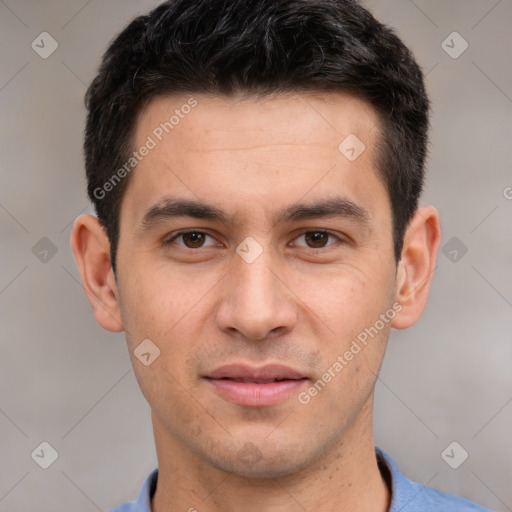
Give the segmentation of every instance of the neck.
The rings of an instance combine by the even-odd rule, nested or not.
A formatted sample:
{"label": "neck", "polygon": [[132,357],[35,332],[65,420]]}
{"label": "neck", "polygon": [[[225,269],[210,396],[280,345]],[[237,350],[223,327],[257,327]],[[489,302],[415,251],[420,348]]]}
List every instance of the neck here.
{"label": "neck", "polygon": [[172,510],[207,512],[234,512],[242,509],[246,512],[289,512],[309,510],[360,512],[388,512],[390,503],[390,492],[379,470],[375,453],[372,423],[373,399],[370,399],[352,427],[334,446],[329,447],[323,457],[295,473],[275,478],[249,478],[217,469],[196,456],[167,430],[153,417],[159,472],[156,492],[151,503],[152,512],[164,512]]}

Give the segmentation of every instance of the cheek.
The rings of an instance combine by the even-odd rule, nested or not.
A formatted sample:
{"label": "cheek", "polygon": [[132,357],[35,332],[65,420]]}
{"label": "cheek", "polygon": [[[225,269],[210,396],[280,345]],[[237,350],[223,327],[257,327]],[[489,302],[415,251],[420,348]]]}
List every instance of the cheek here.
{"label": "cheek", "polygon": [[[151,403],[158,399],[159,390],[168,390],[171,394],[179,391],[180,384],[190,381],[190,367],[185,364],[192,354],[198,351],[197,343],[201,340],[200,332],[202,324],[198,319],[205,306],[201,299],[213,286],[205,279],[187,279],[175,271],[171,274],[167,268],[149,272],[149,266],[139,265],[147,270],[144,274],[134,272],[129,275],[129,279],[122,282],[120,289],[121,314],[130,355],[136,376],[143,393]],[[158,356],[146,367],[137,356],[142,351],[138,348],[145,339],[151,340],[149,352],[155,351]]]}
{"label": "cheek", "polygon": [[[373,384],[383,359],[392,317],[381,320],[381,315],[390,310],[389,297],[389,282],[381,277],[379,282],[378,271],[373,274],[362,272],[360,268],[346,268],[340,268],[336,277],[332,276],[324,281],[320,287],[312,286],[309,280],[301,285],[301,297],[319,320],[318,326],[326,326],[324,339],[318,340],[322,345],[322,359],[325,367],[319,370],[327,372],[331,368],[331,374],[326,375],[326,380],[333,383],[328,385],[331,390],[337,389],[342,395],[335,393],[330,396],[329,400],[345,402],[356,400],[359,394],[365,395]],[[380,275],[385,276],[383,270]],[[333,368],[336,362],[340,363]]]}
{"label": "cheek", "polygon": [[299,298],[309,308],[330,328],[329,332],[332,337],[338,338],[340,342],[358,334],[361,330],[375,322],[378,318],[379,314],[388,308],[387,301],[389,294],[389,284],[381,277],[385,273],[381,267],[380,277],[378,271],[373,272],[367,271],[361,266],[345,264],[337,266],[328,273],[322,275],[301,277],[296,285],[300,291]]}
{"label": "cheek", "polygon": [[[163,278],[161,273],[148,273],[142,274],[131,273],[129,283],[123,283],[120,295],[121,311],[130,356],[136,377],[143,394],[159,416],[160,409],[165,410],[173,403],[180,403],[181,410],[186,410],[190,401],[182,394],[186,391],[181,383],[187,383],[186,367],[184,363],[187,359],[189,351],[194,350],[189,340],[195,338],[193,316],[191,312],[195,301],[180,288],[179,284]],[[151,353],[149,357],[142,356],[147,352]],[[141,351],[141,346],[148,347]]]}
{"label": "cheek", "polygon": [[120,299],[122,320],[127,332],[127,338],[131,346],[138,343],[143,339],[150,338],[161,347],[167,345],[166,339],[171,339],[182,323],[186,323],[188,316],[198,301],[197,296],[207,291],[207,286],[193,280],[187,280],[174,270],[172,274],[166,269],[160,269],[154,265],[152,270],[150,265],[139,264],[139,267],[149,269],[143,273],[131,273],[126,281],[121,285]]}

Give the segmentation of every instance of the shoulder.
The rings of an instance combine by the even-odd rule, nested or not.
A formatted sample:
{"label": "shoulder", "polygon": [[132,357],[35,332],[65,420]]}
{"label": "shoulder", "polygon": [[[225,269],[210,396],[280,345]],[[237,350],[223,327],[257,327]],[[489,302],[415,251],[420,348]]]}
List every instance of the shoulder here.
{"label": "shoulder", "polygon": [[411,480],[401,473],[398,467],[391,457],[380,449],[376,448],[377,455],[380,465],[384,464],[387,468],[388,472],[388,476],[392,490],[392,500],[389,512],[493,512],[493,511],[478,504],[462,497],[436,490],[436,489],[418,483]]}
{"label": "shoulder", "polygon": [[124,503],[110,510],[109,512],[151,512],[151,499],[156,489],[158,474],[158,468],[155,468],[147,477],[136,500]]}
{"label": "shoulder", "polygon": [[493,511],[467,499],[459,496],[443,492],[427,486],[410,481],[414,494],[408,494],[406,497],[406,502],[399,506],[398,510],[402,510],[402,512],[467,512],[493,512]]}

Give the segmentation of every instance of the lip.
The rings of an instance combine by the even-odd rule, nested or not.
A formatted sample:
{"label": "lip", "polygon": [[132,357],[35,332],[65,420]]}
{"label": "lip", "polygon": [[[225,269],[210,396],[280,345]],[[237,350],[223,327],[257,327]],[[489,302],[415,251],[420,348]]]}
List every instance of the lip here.
{"label": "lip", "polygon": [[287,366],[276,364],[267,364],[263,366],[257,367],[241,364],[232,364],[222,366],[212,371],[206,377],[214,379],[228,378],[233,379],[238,378],[258,380],[285,379],[300,379],[305,378],[304,374]]}
{"label": "lip", "polygon": [[[227,400],[239,405],[255,407],[262,407],[274,405],[296,394],[299,390],[309,379],[300,372],[285,366],[271,363],[261,367],[254,367],[238,364],[233,364],[219,367],[204,377],[206,381],[218,395]],[[275,379],[279,379],[279,381],[270,382]],[[252,381],[263,381],[261,382],[250,382]]]}

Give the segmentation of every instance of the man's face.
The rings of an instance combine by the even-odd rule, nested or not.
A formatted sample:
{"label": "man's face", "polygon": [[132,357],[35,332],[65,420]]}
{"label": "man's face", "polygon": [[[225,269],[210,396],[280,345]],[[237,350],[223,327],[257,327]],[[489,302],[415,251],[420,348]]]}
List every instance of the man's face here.
{"label": "man's face", "polygon": [[[384,353],[391,324],[377,321],[392,308],[396,293],[391,210],[387,192],[377,173],[375,147],[379,130],[376,113],[366,103],[344,94],[315,95],[305,94],[261,99],[232,99],[194,95],[198,103],[167,132],[157,128],[190,99],[187,95],[152,100],[138,120],[134,147],[141,148],[151,137],[156,144],[134,170],[121,206],[118,257],[118,291],[122,319],[137,380],[151,407],[158,443],[175,443],[218,468],[243,475],[268,476],[290,474],[333,452],[335,446],[370,427],[374,384]],[[288,380],[283,384],[235,382],[234,377],[211,379],[214,371],[225,365],[240,365],[256,370],[268,364],[284,366],[296,371],[304,380]],[[194,201],[223,211],[225,219],[155,214],[141,223],[150,208],[176,199]],[[337,215],[321,216],[305,209],[282,214],[299,203],[308,206],[329,201],[346,201]],[[158,347],[161,354],[147,367],[133,353],[145,338]],[[372,326],[365,346],[356,337]],[[362,146],[355,146],[354,134],[366,148],[354,161]],[[173,238],[181,229],[194,232]]]}

